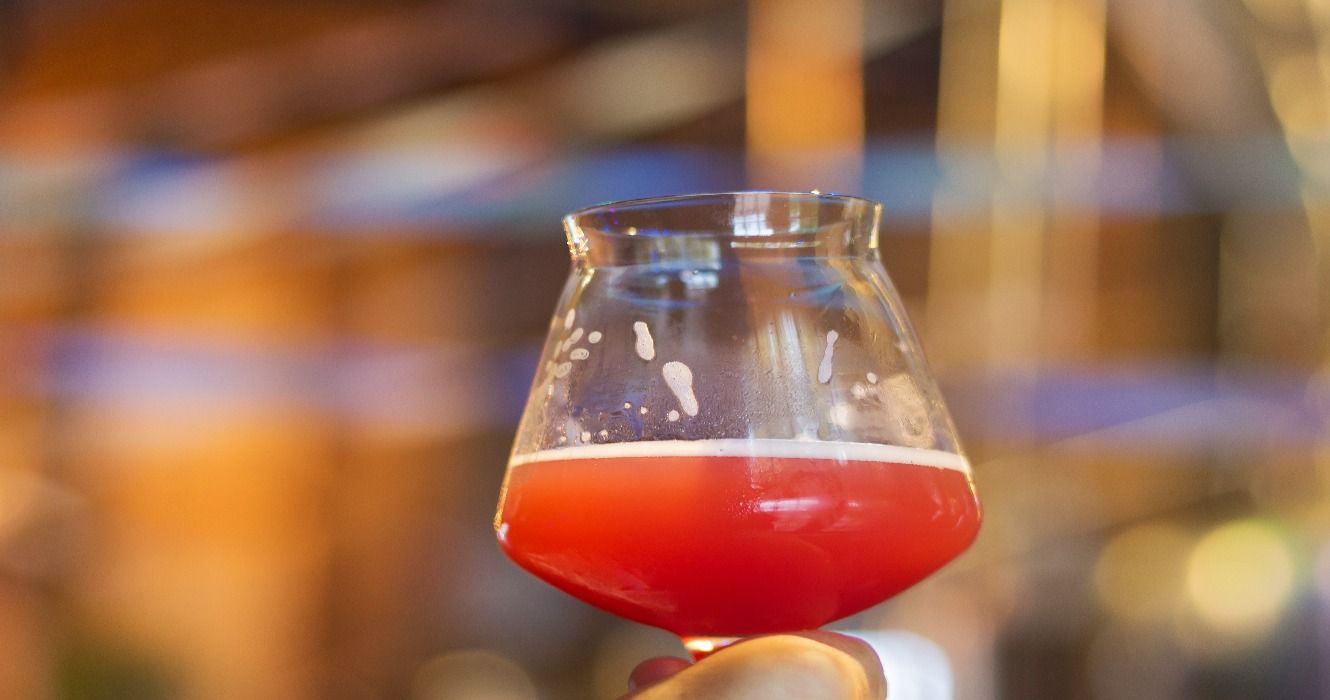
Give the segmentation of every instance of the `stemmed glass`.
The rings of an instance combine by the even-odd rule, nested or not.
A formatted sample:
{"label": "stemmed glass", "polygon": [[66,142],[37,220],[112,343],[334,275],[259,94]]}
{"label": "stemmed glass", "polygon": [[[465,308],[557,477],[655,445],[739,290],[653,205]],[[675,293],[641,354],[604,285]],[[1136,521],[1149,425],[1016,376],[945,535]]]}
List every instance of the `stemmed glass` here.
{"label": "stemmed glass", "polygon": [[583,209],[563,219],[574,267],[555,312],[512,452],[495,522],[499,542],[514,562],[560,589],[612,613],[674,632],[698,656],[737,636],[814,628],[877,604],[926,577],[965,550],[977,534],[981,516],[967,461],[900,301],[880,262],[878,233],[881,205],[860,198],[814,193],[742,192],[636,200]]}

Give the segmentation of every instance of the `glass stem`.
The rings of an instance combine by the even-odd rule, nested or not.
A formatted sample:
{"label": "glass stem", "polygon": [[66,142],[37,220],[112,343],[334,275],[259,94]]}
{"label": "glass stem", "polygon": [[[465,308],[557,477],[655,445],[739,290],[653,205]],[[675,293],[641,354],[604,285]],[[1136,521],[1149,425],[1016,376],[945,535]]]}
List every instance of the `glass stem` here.
{"label": "glass stem", "polygon": [[685,648],[688,650],[694,661],[700,661],[716,651],[736,641],[737,637],[688,636],[682,636],[681,639]]}

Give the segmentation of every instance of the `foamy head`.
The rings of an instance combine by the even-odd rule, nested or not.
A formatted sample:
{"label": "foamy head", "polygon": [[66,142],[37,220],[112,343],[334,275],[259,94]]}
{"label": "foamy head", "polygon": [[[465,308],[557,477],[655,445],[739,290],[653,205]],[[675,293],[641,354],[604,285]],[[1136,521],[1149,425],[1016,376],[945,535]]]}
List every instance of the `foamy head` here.
{"label": "foamy head", "polygon": [[512,456],[509,467],[542,461],[655,457],[746,457],[808,459],[894,463],[955,470],[968,475],[972,472],[968,460],[960,455],[939,450],[855,442],[830,442],[784,439],[714,439],[693,441],[683,440],[647,441],[583,445],[546,450]]}

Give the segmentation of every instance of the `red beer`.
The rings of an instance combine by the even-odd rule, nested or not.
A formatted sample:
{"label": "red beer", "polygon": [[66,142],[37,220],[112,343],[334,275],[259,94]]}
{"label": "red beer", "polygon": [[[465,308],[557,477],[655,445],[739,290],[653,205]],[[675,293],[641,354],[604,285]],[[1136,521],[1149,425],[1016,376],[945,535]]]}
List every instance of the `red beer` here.
{"label": "red beer", "polygon": [[981,514],[966,461],[958,455],[932,450],[870,444],[782,440],[703,440],[619,443],[548,450],[513,458],[496,521],[497,534],[508,555],[525,569],[578,598],[613,613],[686,636],[733,636],[813,628],[877,604],[926,577],[967,548],[978,532]]}

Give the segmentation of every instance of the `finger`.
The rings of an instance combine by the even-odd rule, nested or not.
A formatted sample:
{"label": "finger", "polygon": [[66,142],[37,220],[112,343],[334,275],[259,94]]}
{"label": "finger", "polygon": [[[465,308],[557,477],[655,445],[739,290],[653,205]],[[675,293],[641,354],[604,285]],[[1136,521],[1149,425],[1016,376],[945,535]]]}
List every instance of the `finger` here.
{"label": "finger", "polygon": [[[823,630],[809,630],[789,634],[807,638],[837,649],[853,657],[862,667],[869,684],[872,697],[882,697],[886,695],[887,686],[883,668],[877,654],[868,643],[858,638]],[[737,640],[733,646],[761,638],[761,637]]]}
{"label": "finger", "polygon": [[635,667],[629,677],[629,690],[634,690],[652,685],[690,666],[687,660],[675,657],[655,657],[642,662]]}
{"label": "finger", "polygon": [[877,654],[869,644],[861,639],[823,630],[812,630],[796,633],[796,634],[830,646],[848,654],[856,660],[862,667],[869,682],[871,697],[878,698],[885,697],[887,692],[887,683],[881,662]]}
{"label": "finger", "polygon": [[860,650],[850,641],[832,638],[830,644],[802,635],[774,635],[751,639],[731,646],[676,674],[665,681],[645,689],[637,698],[644,700],[673,700],[685,698],[722,698],[732,700],[883,700],[882,685],[875,684],[867,667],[859,659]]}

